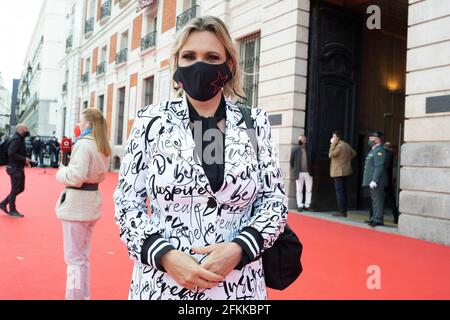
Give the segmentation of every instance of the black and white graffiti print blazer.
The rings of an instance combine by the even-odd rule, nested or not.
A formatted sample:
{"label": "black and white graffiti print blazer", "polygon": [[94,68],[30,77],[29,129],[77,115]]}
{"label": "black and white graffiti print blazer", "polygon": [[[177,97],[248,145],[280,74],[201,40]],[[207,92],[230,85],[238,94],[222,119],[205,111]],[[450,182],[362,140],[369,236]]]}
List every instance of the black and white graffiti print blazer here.
{"label": "black and white graffiti print blazer", "polygon": [[[179,299],[190,300],[219,299],[224,300],[251,299],[258,300],[267,298],[261,255],[263,251],[270,247],[284,229],[287,217],[287,198],[278,159],[276,155],[267,114],[261,108],[251,108],[258,141],[258,158],[246,131],[246,126],[239,108],[226,100],[225,161],[224,183],[217,193],[213,192],[196,153],[193,135],[189,125],[189,117],[186,96],[178,99],[144,107],[138,113],[128,140],[120,170],[118,186],[114,194],[115,208],[115,220],[120,228],[120,237],[127,246],[131,259],[135,261],[129,295],[129,299]],[[183,251],[201,262],[207,256],[193,253],[190,248],[231,241],[237,242],[250,262],[228,274],[216,287],[194,291],[179,286],[162,267],[159,262],[161,255],[174,248]]]}

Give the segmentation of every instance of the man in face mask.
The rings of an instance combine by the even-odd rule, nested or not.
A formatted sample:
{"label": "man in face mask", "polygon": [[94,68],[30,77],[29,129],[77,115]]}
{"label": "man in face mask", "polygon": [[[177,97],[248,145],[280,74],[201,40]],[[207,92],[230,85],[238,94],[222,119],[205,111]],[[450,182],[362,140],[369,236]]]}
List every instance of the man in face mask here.
{"label": "man in face mask", "polygon": [[[298,137],[298,146],[294,147],[291,154],[290,163],[291,166],[294,170],[294,176],[296,179],[296,191],[297,199],[298,211],[303,211],[303,208],[310,211],[310,207],[312,195],[313,178],[312,175],[312,165],[310,156],[309,152],[306,147],[307,140],[306,136],[303,135]],[[303,202],[303,189],[304,185],[306,188],[306,195],[304,204]]]}
{"label": "man in face mask", "polygon": [[[24,191],[25,183],[24,167],[26,166],[31,167],[31,160],[26,155],[25,138],[31,135],[26,124],[18,124],[16,127],[16,132],[8,144],[8,157],[7,172],[10,177],[11,183],[11,192],[0,204],[0,209],[11,216],[16,217],[23,217],[23,215],[16,210],[16,196]],[[9,203],[9,212],[7,207]]]}
{"label": "man in face mask", "polygon": [[370,187],[370,193],[372,204],[373,215],[367,221],[369,225],[373,227],[381,225],[384,225],[384,210],[385,186],[387,186],[388,182],[386,167],[386,151],[382,145],[383,133],[379,132],[374,132],[369,135],[368,143],[370,150],[365,161],[363,180],[362,187]]}

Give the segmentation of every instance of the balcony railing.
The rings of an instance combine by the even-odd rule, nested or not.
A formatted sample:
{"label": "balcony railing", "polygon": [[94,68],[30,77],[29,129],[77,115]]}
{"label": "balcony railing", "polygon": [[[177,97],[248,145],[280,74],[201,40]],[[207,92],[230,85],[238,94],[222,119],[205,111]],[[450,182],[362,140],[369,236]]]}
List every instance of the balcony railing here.
{"label": "balcony railing", "polygon": [[82,77],[81,82],[84,84],[88,82],[89,80],[89,72],[87,72],[83,74]]}
{"label": "balcony railing", "polygon": [[119,0],[119,7],[122,8],[129,3],[130,0]]}
{"label": "balcony railing", "polygon": [[104,2],[101,7],[101,19],[108,17],[111,15],[111,0]]}
{"label": "balcony railing", "polygon": [[66,40],[66,50],[68,50],[72,48],[72,44],[73,36],[71,35],[69,35]]}
{"label": "balcony railing", "polygon": [[105,73],[105,61],[101,62],[98,66],[97,64],[96,70],[96,74],[98,75],[101,75]]}
{"label": "balcony railing", "polygon": [[26,107],[28,109],[33,107],[39,102],[39,98],[37,92],[35,92],[27,102]]}
{"label": "balcony railing", "polygon": [[151,47],[154,47],[156,43],[156,37],[157,31],[153,31],[141,39],[141,51]]}
{"label": "balcony railing", "polygon": [[67,82],[66,82],[64,83],[63,83],[62,87],[62,91],[63,93],[67,92]]}
{"label": "balcony railing", "polygon": [[177,16],[176,25],[176,31],[180,30],[183,26],[184,26],[193,18],[197,16],[199,6],[197,5],[195,6],[194,6]]}
{"label": "balcony railing", "polygon": [[94,27],[94,17],[92,17],[87,20],[86,19],[85,26],[85,34],[87,34],[93,31]]}
{"label": "balcony railing", "polygon": [[116,54],[115,61],[116,65],[127,61],[127,48],[121,50]]}

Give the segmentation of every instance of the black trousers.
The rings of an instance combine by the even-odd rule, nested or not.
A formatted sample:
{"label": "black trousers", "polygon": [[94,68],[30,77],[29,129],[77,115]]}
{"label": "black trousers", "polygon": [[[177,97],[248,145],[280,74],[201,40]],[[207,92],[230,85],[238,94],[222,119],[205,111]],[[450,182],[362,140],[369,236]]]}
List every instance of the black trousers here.
{"label": "black trousers", "polygon": [[392,182],[385,187],[386,201],[389,205],[389,206],[392,210],[392,213],[394,217],[394,222],[398,222],[399,212],[396,202],[395,193]]}
{"label": "black trousers", "polygon": [[10,177],[11,183],[11,191],[9,195],[2,201],[2,204],[5,205],[9,204],[9,211],[16,211],[16,196],[23,192],[25,188],[25,176],[23,168],[14,168],[8,167],[7,172]]}
{"label": "black trousers", "polygon": [[[391,208],[395,223],[398,223],[399,215],[399,210],[396,204],[396,200],[393,185],[391,184],[385,187],[385,197]],[[372,204],[369,210],[369,220],[373,222],[373,207]]]}
{"label": "black trousers", "polygon": [[335,186],[336,195],[339,211],[339,212],[344,213],[348,212],[347,211],[348,202],[347,189],[347,177],[337,177],[333,178]]}

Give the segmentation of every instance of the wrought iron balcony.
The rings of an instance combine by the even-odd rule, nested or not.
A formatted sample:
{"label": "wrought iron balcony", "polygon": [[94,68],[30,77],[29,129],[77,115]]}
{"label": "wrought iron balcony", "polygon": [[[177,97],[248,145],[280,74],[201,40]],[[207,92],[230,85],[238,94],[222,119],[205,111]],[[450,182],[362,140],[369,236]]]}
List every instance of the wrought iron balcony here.
{"label": "wrought iron balcony", "polygon": [[127,48],[121,50],[116,54],[115,61],[116,65],[127,61]]}
{"label": "wrought iron balcony", "polygon": [[85,34],[92,32],[94,28],[94,17],[90,17],[92,18],[87,19],[85,23]]}
{"label": "wrought iron balcony", "polygon": [[101,19],[108,17],[111,15],[111,0],[104,2],[101,7]]}
{"label": "wrought iron balcony", "polygon": [[130,2],[130,0],[119,0],[119,7],[122,8]]}
{"label": "wrought iron balcony", "polygon": [[97,75],[101,75],[105,73],[105,61],[101,62],[101,63],[97,65],[96,70]]}
{"label": "wrought iron balcony", "polygon": [[156,37],[157,31],[153,31],[141,39],[141,51],[151,47],[154,47],[156,43]]}
{"label": "wrought iron balcony", "polygon": [[71,35],[69,35],[66,40],[66,50],[68,50],[72,48],[72,44],[73,36]]}
{"label": "wrought iron balcony", "polygon": [[193,6],[189,9],[177,16],[176,25],[176,31],[180,30],[183,26],[184,26],[193,18],[197,16],[199,6],[198,5],[194,5],[196,6]]}
{"label": "wrought iron balcony", "polygon": [[89,72],[87,72],[83,74],[82,77],[81,82],[84,84],[88,82],[89,80]]}
{"label": "wrought iron balcony", "polygon": [[64,83],[63,83],[62,87],[62,91],[63,93],[67,92],[67,82],[66,82]]}

